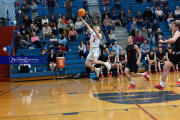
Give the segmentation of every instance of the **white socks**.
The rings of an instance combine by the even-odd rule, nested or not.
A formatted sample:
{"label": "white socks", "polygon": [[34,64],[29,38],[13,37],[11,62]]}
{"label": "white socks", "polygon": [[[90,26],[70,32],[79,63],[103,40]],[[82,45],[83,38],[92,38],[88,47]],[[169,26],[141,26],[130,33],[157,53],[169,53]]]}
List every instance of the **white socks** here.
{"label": "white socks", "polygon": [[179,80],[177,81],[180,81],[180,77]]}
{"label": "white socks", "polygon": [[119,71],[116,72],[119,73]]}
{"label": "white socks", "polygon": [[163,88],[164,86],[164,82],[162,81],[161,80],[160,84]]}
{"label": "white socks", "polygon": [[176,67],[176,71],[178,68],[179,67]]}
{"label": "white socks", "polygon": [[134,84],[133,81],[130,81],[131,84]]}
{"label": "white socks", "polygon": [[154,70],[157,71],[157,69]]}
{"label": "white socks", "polygon": [[159,70],[161,70],[160,68]]}
{"label": "white socks", "polygon": [[145,76],[145,73],[142,73],[142,76]]}

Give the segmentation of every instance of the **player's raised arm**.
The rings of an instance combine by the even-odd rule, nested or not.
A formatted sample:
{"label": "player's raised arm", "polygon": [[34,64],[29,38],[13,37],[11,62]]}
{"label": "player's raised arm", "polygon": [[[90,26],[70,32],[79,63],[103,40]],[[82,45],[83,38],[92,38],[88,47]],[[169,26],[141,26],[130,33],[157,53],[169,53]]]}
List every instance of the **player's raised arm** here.
{"label": "player's raised arm", "polygon": [[172,43],[176,42],[176,41],[180,36],[180,32],[178,31],[176,31],[174,36],[172,36],[174,37],[169,39],[169,40],[162,41],[164,40],[160,40],[157,42],[162,43]]}
{"label": "player's raised arm", "polygon": [[88,29],[91,27],[85,22],[81,16],[79,16],[79,17]]}
{"label": "player's raised arm", "polygon": [[[101,38],[99,34],[96,30],[95,28],[94,30],[96,34],[97,38],[101,39]],[[97,27],[97,26],[96,25],[96,27]]]}

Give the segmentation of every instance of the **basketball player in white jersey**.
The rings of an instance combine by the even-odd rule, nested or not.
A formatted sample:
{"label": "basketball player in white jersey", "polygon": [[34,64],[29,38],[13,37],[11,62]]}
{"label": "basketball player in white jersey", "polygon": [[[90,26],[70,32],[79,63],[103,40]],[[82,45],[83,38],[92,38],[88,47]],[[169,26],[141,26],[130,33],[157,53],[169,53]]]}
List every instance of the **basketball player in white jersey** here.
{"label": "basketball player in white jersey", "polygon": [[85,65],[90,68],[90,69],[95,70],[96,76],[97,77],[93,80],[99,80],[99,78],[100,68],[96,68],[92,65],[88,64],[92,61],[90,60],[93,60],[93,63],[96,64],[100,64],[105,65],[108,70],[112,69],[111,68],[110,64],[107,62],[103,62],[98,60],[99,54],[99,45],[102,38],[102,35],[98,32],[100,32],[101,28],[99,25],[93,26],[93,29],[91,29],[91,28],[82,18],[81,16],[80,18],[82,21],[86,26],[89,30],[91,35],[90,38],[90,50],[88,55],[86,59]]}

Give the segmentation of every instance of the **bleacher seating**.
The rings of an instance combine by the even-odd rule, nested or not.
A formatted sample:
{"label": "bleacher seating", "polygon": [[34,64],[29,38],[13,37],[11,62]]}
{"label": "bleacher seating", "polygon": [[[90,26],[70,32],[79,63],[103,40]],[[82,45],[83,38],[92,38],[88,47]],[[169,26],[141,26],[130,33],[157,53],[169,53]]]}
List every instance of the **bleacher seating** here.
{"label": "bleacher seating", "polygon": [[[65,68],[67,72],[68,75],[73,74],[81,73],[86,71],[85,64],[84,66],[85,59],[81,59],[78,53],[78,46],[80,41],[85,41],[84,35],[81,33],[79,34],[78,35],[78,40],[75,41],[77,42],[69,42],[69,49],[71,49],[71,51],[66,51],[65,59],[66,59],[65,63],[66,67]],[[49,67],[47,63],[47,56],[49,52],[45,54],[46,55],[39,60],[43,62],[42,64],[31,64],[32,68],[30,70],[34,71],[35,66],[36,68],[36,74],[35,72],[31,73],[19,73],[17,67],[18,69],[18,64],[13,65],[12,74],[10,74],[10,79],[23,78],[33,77],[50,76],[56,76],[56,71],[50,71]],[[121,5],[121,9],[125,12],[126,15],[128,9],[130,9],[133,13],[136,16],[139,11],[143,14],[146,9],[146,7],[150,7],[153,5],[151,4],[138,4],[137,5],[136,0],[128,0],[124,1],[120,1]],[[20,54],[24,54],[26,56],[41,56],[41,52],[42,50],[41,48],[37,48],[36,45],[31,45],[30,47],[34,46],[34,49],[21,49],[18,47],[17,51],[16,56],[20,56]],[[57,4],[58,4],[60,8],[59,9],[55,9],[55,14],[56,20],[59,14],[65,15],[65,11],[64,4],[65,0],[57,0]],[[168,27],[166,22],[162,23],[159,23],[162,31],[164,33],[164,37],[170,36],[171,34]],[[72,12],[73,13],[77,16],[78,9],[82,8],[82,0],[75,0],[75,2],[73,2],[73,6],[77,6],[78,7],[73,7]],[[44,6],[38,5],[38,14],[42,20],[43,15],[46,15],[48,19],[49,18],[48,13],[48,9],[44,9]],[[175,5],[174,1],[167,0],[169,1],[169,8],[173,13],[175,9]],[[102,6],[100,8],[102,15],[104,12],[102,4],[102,0],[99,0],[99,4]],[[113,6],[114,2],[110,0],[110,4],[113,10]],[[51,44],[48,38],[45,41],[47,44]],[[40,43],[44,42],[44,40],[40,37]],[[62,73],[60,70],[60,76],[64,74],[63,70]],[[142,27],[140,24],[138,27],[140,30]],[[31,19],[31,12],[30,10],[29,16]],[[120,11],[120,10],[117,11],[118,15]],[[40,34],[36,35],[40,36],[42,35]],[[151,49],[154,46],[150,46]],[[39,32],[42,33],[42,31]],[[45,5],[45,0],[44,3]],[[130,5],[131,2],[131,7]]]}

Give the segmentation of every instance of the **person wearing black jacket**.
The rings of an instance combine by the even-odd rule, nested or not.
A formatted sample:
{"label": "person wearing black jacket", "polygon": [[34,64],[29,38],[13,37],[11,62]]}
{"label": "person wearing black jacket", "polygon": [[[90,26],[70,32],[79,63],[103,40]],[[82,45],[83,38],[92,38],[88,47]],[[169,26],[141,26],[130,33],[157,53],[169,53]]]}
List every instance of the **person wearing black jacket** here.
{"label": "person wearing black jacket", "polygon": [[54,70],[56,66],[56,56],[53,49],[52,50],[51,48],[50,53],[47,58],[48,64],[50,68],[51,71],[55,71]]}
{"label": "person wearing black jacket", "polygon": [[77,21],[77,19],[73,13],[71,19],[73,22],[74,25]]}
{"label": "person wearing black jacket", "polygon": [[152,23],[153,19],[153,15],[148,6],[146,10],[143,14],[143,19],[146,20],[150,20]]}
{"label": "person wearing black jacket", "polygon": [[23,41],[23,36],[19,34],[21,33],[19,32],[18,31],[17,36],[15,39],[20,45],[22,48],[23,46],[25,50],[28,46],[28,45],[32,45],[31,44],[27,42],[24,40]]}
{"label": "person wearing black jacket", "polygon": [[34,22],[37,26],[39,29],[40,30],[42,30],[42,24],[40,19],[39,16],[36,16],[36,20],[35,18]]}
{"label": "person wearing black jacket", "polygon": [[108,15],[108,18],[111,18],[111,16],[106,9],[105,12],[102,16],[102,22],[103,24],[103,20],[104,20],[106,15]]}
{"label": "person wearing black jacket", "polygon": [[28,27],[29,28],[32,23],[31,19],[29,18],[27,17],[29,16],[25,16],[24,21],[23,19],[23,24],[24,22],[26,29]]}
{"label": "person wearing black jacket", "polygon": [[125,14],[123,10],[121,10],[119,16],[119,20],[121,20],[123,26],[125,27],[125,24],[127,24],[127,20]]}
{"label": "person wearing black jacket", "polygon": [[31,41],[29,39],[29,33],[27,29],[25,27],[23,23],[21,26],[20,32],[20,36],[21,35],[25,38],[27,38],[27,41]]}
{"label": "person wearing black jacket", "polygon": [[156,32],[157,29],[161,27],[159,26],[161,25],[157,24],[156,19],[154,19],[154,24],[152,24],[152,32]]}
{"label": "person wearing black jacket", "polygon": [[160,28],[159,27],[156,31],[156,33],[154,33],[156,41],[158,40],[158,36],[160,35],[164,36],[164,35]]}

